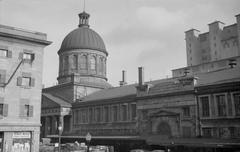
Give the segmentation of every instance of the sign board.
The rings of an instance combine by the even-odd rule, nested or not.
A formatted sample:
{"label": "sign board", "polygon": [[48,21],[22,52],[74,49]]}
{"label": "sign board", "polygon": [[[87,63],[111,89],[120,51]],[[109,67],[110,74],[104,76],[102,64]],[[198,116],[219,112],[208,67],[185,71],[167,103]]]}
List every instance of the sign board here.
{"label": "sign board", "polygon": [[31,138],[31,133],[29,132],[14,132],[13,134],[13,138],[17,139],[24,138]]}
{"label": "sign board", "polygon": [[90,141],[92,137],[90,133],[88,132],[86,136],[86,140],[89,141]]}

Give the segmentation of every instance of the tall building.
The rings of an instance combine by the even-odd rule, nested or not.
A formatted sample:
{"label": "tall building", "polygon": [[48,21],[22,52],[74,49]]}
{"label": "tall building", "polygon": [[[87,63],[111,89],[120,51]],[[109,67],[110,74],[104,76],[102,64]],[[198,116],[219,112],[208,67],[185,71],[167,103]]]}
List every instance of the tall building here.
{"label": "tall building", "polygon": [[192,29],[185,32],[186,47],[187,61],[187,67],[177,69],[173,69],[172,72],[173,77],[183,76],[186,71],[191,74],[195,74],[204,72],[208,72],[226,68],[228,68],[230,64],[238,66],[240,65],[240,14],[236,16],[236,23],[225,27],[223,22],[218,21],[208,24],[209,28],[209,32],[203,33],[195,29]]}
{"label": "tall building", "polygon": [[[42,129],[42,135],[43,137],[49,134],[57,134],[57,128],[60,124],[64,126],[64,132],[69,132],[71,129],[71,111],[72,103],[79,99],[83,97],[91,94],[97,91],[111,87],[111,85],[107,82],[106,71],[106,64],[108,53],[106,49],[105,45],[100,35],[90,28],[89,23],[89,19],[90,15],[85,12],[79,13],[79,23],[78,27],[69,33],[64,39],[60,48],[58,52],[59,58],[59,69],[58,84],[54,86],[47,88],[43,88],[42,101],[42,123],[44,127]],[[51,108],[52,110],[48,110]]]}
{"label": "tall building", "polygon": [[52,43],[47,40],[47,35],[43,33],[30,31],[2,25],[0,25],[0,152],[18,151],[21,150],[25,152],[38,152],[39,150],[40,121],[42,78],[43,58],[43,48]]}
{"label": "tall building", "polygon": [[185,32],[186,47],[187,57],[187,66],[191,66],[213,61],[220,60],[237,56],[240,56],[240,48],[239,44],[240,40],[240,15],[236,16],[237,23],[228,26],[224,26],[224,23],[218,21],[208,24],[209,26],[209,32],[199,34],[199,31],[195,29],[191,29],[191,30]]}

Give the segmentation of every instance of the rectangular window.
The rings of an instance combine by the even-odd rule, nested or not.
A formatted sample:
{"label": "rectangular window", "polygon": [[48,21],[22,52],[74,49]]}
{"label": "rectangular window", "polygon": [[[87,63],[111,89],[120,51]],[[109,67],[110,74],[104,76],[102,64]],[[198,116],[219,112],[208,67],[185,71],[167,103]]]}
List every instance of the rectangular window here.
{"label": "rectangular window", "polygon": [[20,52],[19,55],[19,59],[23,60],[25,64],[26,63],[30,63],[34,60],[35,56],[35,54],[27,52]]}
{"label": "rectangular window", "polygon": [[35,79],[31,77],[26,77],[22,76],[24,77],[18,77],[17,80],[17,86],[30,87],[34,87],[35,85]]}
{"label": "rectangular window", "polygon": [[27,117],[31,116],[30,115],[30,105],[24,105],[24,115]]}
{"label": "rectangular window", "polygon": [[122,121],[126,121],[127,119],[127,106],[125,105],[120,106],[122,107],[122,111],[121,109],[122,115],[121,113],[122,117]]}
{"label": "rectangular window", "polygon": [[89,121],[90,123],[93,122],[93,109],[91,108],[89,108]]}
{"label": "rectangular window", "polygon": [[190,107],[186,106],[188,107],[183,107],[183,116],[186,117],[190,117]]}
{"label": "rectangular window", "polygon": [[210,128],[202,128],[202,131],[203,137],[212,137],[212,129]]}
{"label": "rectangular window", "polygon": [[104,116],[105,122],[108,122],[109,120],[109,108],[108,107],[104,107]]}
{"label": "rectangular window", "polygon": [[226,116],[227,115],[226,110],[227,109],[226,106],[225,95],[216,95],[216,100],[218,112],[218,116]]}
{"label": "rectangular window", "polygon": [[3,105],[4,104],[0,103],[0,116],[4,115],[3,114]]}
{"label": "rectangular window", "polygon": [[136,104],[131,104],[131,116],[132,120],[135,120],[136,118]]}
{"label": "rectangular window", "polygon": [[22,77],[22,86],[30,86],[31,77],[30,79],[30,77]]}
{"label": "rectangular window", "polygon": [[8,51],[9,50],[4,49],[0,49],[0,57],[7,57]]}
{"label": "rectangular window", "polygon": [[207,96],[203,97],[200,97],[200,102],[202,109],[202,117],[209,117],[210,116],[209,105],[209,97]]}
{"label": "rectangular window", "polygon": [[5,116],[5,118],[8,114],[8,104],[0,103],[0,116]]}
{"label": "rectangular window", "polygon": [[117,106],[113,106],[113,120],[115,123],[118,119],[118,117]]}
{"label": "rectangular window", "polygon": [[240,93],[234,93],[233,96],[233,100],[235,108],[235,112],[236,116],[240,116]]}
{"label": "rectangular window", "polygon": [[100,108],[99,106],[97,109],[96,107],[96,122],[100,122],[101,121],[101,117]]}

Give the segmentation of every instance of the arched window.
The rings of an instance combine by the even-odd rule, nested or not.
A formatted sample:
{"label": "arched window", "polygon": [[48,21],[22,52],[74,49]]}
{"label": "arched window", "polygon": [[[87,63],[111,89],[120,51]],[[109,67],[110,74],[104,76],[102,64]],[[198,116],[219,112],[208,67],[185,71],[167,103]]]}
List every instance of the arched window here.
{"label": "arched window", "polygon": [[91,56],[90,61],[90,69],[92,70],[96,70],[96,58],[93,56]]}
{"label": "arched window", "polygon": [[77,55],[73,55],[73,68],[75,71],[78,67],[77,68],[78,60],[78,56]]}
{"label": "arched window", "polygon": [[83,69],[87,69],[87,56],[86,55],[82,55],[80,58],[80,68]]}
{"label": "arched window", "polygon": [[68,69],[69,61],[68,60],[68,56],[65,56],[64,59],[64,71],[67,71]]}
{"label": "arched window", "polygon": [[99,63],[99,70],[100,74],[104,74],[104,59],[102,58],[100,58]]}

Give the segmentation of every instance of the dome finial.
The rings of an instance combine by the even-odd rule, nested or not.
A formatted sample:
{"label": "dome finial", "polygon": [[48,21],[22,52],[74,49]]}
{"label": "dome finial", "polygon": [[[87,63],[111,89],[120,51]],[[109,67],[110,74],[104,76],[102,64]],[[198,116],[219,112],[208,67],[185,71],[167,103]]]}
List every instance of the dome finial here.
{"label": "dome finial", "polygon": [[79,14],[79,25],[77,26],[81,27],[86,26],[84,27],[89,27],[89,19],[90,15],[89,14],[85,12],[85,0],[84,0],[83,11],[83,12]]}
{"label": "dome finial", "polygon": [[82,27],[89,27],[89,19],[90,15],[84,11],[83,12],[79,14],[79,25],[77,26]]}

